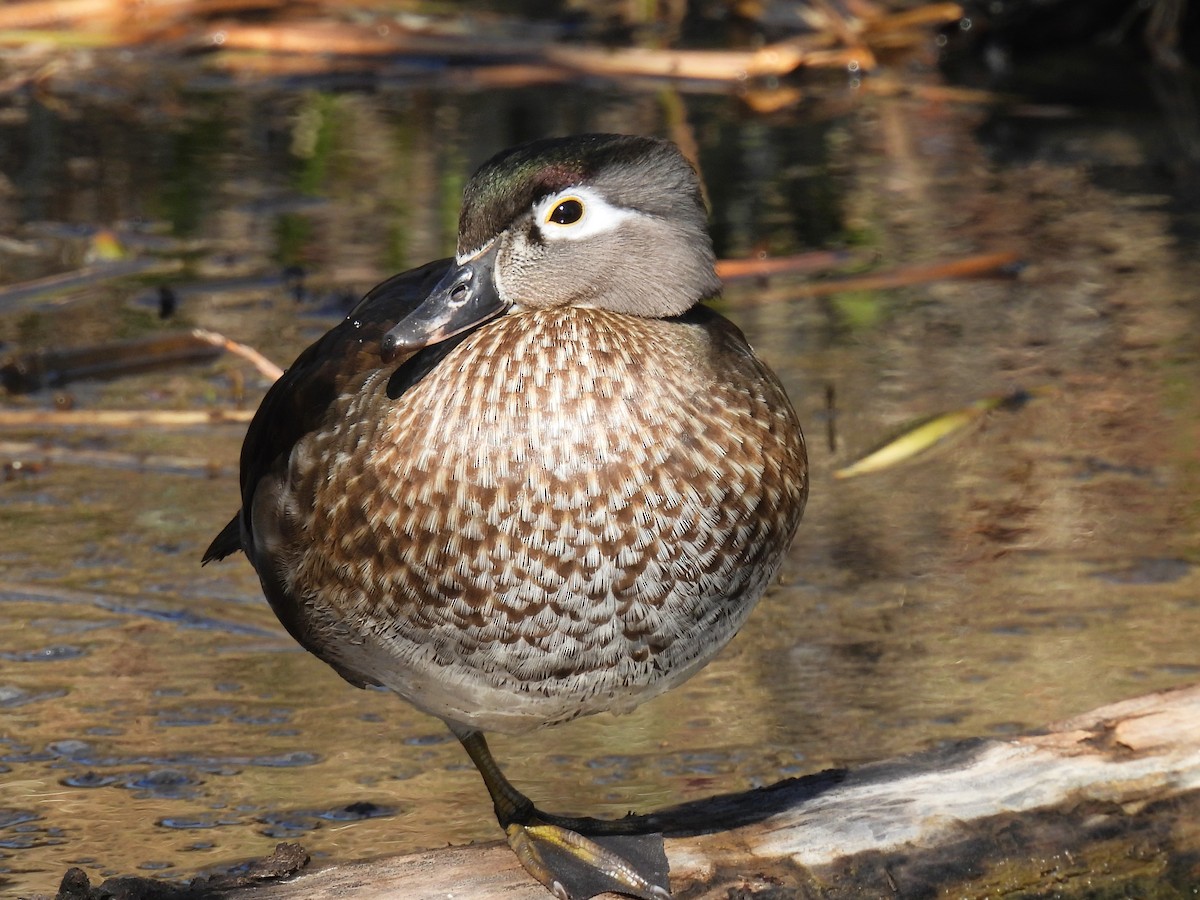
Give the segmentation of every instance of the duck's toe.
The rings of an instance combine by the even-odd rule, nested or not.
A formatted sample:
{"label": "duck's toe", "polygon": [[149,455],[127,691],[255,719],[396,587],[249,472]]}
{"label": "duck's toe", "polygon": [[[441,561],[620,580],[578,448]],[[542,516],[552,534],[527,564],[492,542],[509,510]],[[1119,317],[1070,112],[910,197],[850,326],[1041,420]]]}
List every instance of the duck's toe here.
{"label": "duck's toe", "polygon": [[585,836],[563,827],[536,821],[527,825],[509,824],[506,829],[509,844],[526,870],[561,900],[585,900],[607,891],[648,900],[666,900],[670,899],[667,863],[662,834]]}

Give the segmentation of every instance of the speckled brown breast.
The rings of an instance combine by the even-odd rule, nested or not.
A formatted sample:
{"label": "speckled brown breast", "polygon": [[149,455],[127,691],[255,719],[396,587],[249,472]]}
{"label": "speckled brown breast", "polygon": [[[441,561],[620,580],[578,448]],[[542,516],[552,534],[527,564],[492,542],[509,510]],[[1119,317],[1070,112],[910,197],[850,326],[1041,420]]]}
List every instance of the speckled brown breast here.
{"label": "speckled brown breast", "polygon": [[676,320],[641,319],[595,309],[561,308],[507,315],[470,335],[422,380],[394,401],[385,394],[392,367],[375,370],[334,402],[326,427],[298,442],[284,472],[259,487],[251,514],[260,558],[278,574],[288,614],[307,646],[357,680],[384,684],[419,707],[448,721],[485,730],[518,731],[608,709],[626,710],[690,676],[734,635],[777,570],[800,519],[806,495],[806,459],[799,424],[781,386],[727,321],[705,309]]}

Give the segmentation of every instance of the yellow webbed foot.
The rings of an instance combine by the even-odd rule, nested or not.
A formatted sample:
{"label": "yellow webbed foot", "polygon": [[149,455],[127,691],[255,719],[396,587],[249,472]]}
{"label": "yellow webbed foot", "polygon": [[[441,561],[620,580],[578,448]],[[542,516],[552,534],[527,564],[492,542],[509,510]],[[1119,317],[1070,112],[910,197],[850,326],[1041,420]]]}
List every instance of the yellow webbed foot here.
{"label": "yellow webbed foot", "polygon": [[669,898],[668,866],[662,836],[657,834],[587,837],[560,826],[535,821],[529,824],[509,824],[505,829],[509,844],[526,870],[561,900],[585,900],[606,891],[649,900],[665,900]]}

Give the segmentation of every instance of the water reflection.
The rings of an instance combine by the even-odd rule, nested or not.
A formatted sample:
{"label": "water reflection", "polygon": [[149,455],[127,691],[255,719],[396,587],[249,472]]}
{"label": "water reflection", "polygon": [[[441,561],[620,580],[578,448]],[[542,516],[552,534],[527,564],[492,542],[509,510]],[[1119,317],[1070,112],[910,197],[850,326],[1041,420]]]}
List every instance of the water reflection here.
{"label": "water reflection", "polygon": [[[464,177],[496,149],[540,134],[603,129],[664,133],[698,147],[722,255],[852,245],[896,264],[1014,246],[1029,262],[1019,277],[804,301],[800,284],[784,280],[733,287],[722,303],[785,380],[812,438],[813,498],[781,581],[723,657],[687,685],[627,717],[589,720],[524,739],[498,737],[492,745],[510,776],[547,808],[617,815],[975,735],[1007,735],[1120,698],[1198,677],[1197,431],[1196,254],[1165,239],[1172,222],[1153,198],[1111,194],[1070,161],[993,163],[975,138],[982,113],[902,99],[844,103],[842,114],[750,116],[733,99],[542,89],[476,95],[303,93],[172,96],[172,106],[81,105],[67,113],[29,104],[23,121],[4,120],[1,163],[14,187],[0,202],[18,244],[0,246],[7,283],[53,275],[82,261],[91,232],[61,225],[111,224],[131,254],[172,263],[157,273],[20,299],[0,312],[0,338],[24,351],[203,327],[224,332],[285,363],[333,322],[347,303],[387,274],[449,251]],[[221,477],[55,464],[10,471],[0,490],[0,708],[0,886],[11,892],[51,891],[67,864],[100,876],[138,870],[187,875],[299,838],[321,859],[353,859],[497,836],[472,768],[440,726],[386,694],[353,690],[282,634],[244,560],[199,569],[200,552],[236,507],[237,425],[197,428],[5,433],[75,449],[205,461]],[[208,365],[68,386],[75,408],[197,408],[257,403],[266,381],[228,356]],[[933,457],[878,475],[839,483],[830,473],[903,422],[1017,387],[1054,386],[1017,413],[996,413]],[[159,286],[175,295],[175,315],[159,318]],[[9,403],[51,407],[55,395],[44,391]],[[832,416],[837,440],[831,449],[822,434]]]}

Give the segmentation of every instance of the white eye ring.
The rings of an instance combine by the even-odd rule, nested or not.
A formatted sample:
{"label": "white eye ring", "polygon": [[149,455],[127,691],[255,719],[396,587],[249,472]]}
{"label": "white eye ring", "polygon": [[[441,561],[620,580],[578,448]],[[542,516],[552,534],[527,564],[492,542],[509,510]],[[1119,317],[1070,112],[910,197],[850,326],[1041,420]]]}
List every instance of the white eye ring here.
{"label": "white eye ring", "polygon": [[[586,187],[575,186],[545,197],[533,206],[534,219],[542,236],[548,240],[579,240],[614,230],[624,222],[637,214],[633,211],[610,204],[598,193]],[[571,219],[574,203],[578,205],[579,217]],[[560,213],[566,220],[556,222],[555,213]],[[560,212],[560,206],[566,208]]]}

